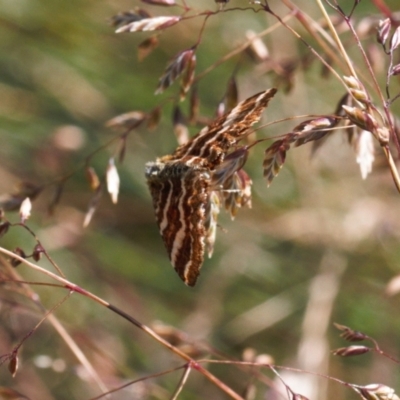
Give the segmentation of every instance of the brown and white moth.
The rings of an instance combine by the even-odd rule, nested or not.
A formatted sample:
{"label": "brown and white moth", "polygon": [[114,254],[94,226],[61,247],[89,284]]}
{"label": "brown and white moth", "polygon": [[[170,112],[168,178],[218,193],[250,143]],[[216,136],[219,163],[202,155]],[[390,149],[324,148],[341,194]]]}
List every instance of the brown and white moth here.
{"label": "brown and white moth", "polygon": [[223,202],[233,217],[238,207],[250,205],[251,181],[247,174],[241,169],[246,160],[247,148],[242,147],[228,154],[229,150],[243,138],[253,124],[259,121],[262,113],[277,90],[273,88],[244,100],[229,112],[217,119],[186,143],[178,147],[173,154],[164,156],[146,164],[145,174],[152,197],[157,224],[173,266],[182,280],[189,286],[194,286],[199,275],[204,258],[204,254],[206,247],[210,258],[215,238],[220,202]]}

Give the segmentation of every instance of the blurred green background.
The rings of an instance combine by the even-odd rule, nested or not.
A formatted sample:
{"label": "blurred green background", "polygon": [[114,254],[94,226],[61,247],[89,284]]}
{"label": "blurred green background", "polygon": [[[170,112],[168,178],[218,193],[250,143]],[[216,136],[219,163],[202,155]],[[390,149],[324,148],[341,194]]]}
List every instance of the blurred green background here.
{"label": "blurred green background", "polygon": [[[312,158],[309,145],[290,150],[286,166],[268,189],[262,175],[263,153],[270,141],[254,147],[245,168],[253,180],[253,208],[240,210],[234,222],[222,210],[214,255],[205,262],[196,287],[185,287],[171,267],[155,222],[151,201],[144,177],[144,164],[176,148],[171,116],[173,103],[167,99],[178,92],[177,84],[158,97],[153,93],[169,59],[196,43],[203,18],[188,19],[159,35],[160,44],[144,61],[138,62],[137,47],[150,33],[115,34],[109,19],[119,12],[141,7],[156,15],[180,14],[180,9],[149,6],[138,1],[76,0],[3,0],[0,6],[0,193],[11,194],[20,181],[43,185],[74,172],[66,182],[61,200],[52,216],[47,211],[57,186],[48,185],[33,203],[32,217],[27,223],[69,280],[123,309],[144,324],[157,327],[164,324],[186,332],[198,356],[254,360],[257,354],[268,354],[276,364],[317,372],[360,385],[380,383],[399,388],[398,364],[372,353],[352,358],[336,358],[329,351],[346,345],[333,326],[334,321],[372,335],[387,353],[398,357],[400,328],[398,288],[393,280],[399,273],[399,198],[378,148],[373,173],[363,182],[353,152],[342,132],[333,135]],[[184,362],[116,314],[75,293],[54,312],[93,365],[109,390],[133,380],[180,365]],[[5,363],[0,369],[0,386],[13,388],[32,399],[90,399],[101,392],[51,325],[45,322],[25,343],[20,354],[20,370],[12,379]],[[160,104],[164,104],[160,127],[151,132],[141,127],[130,134],[124,162],[117,165],[121,180],[119,203],[114,206],[105,194],[90,225],[84,229],[82,225],[92,194],[83,169],[87,157],[119,134],[104,125],[113,116],[135,110],[149,111]],[[300,115],[332,113],[344,90],[334,77],[324,78],[318,61],[296,71],[293,88],[288,94],[281,89],[264,114],[264,122]],[[197,52],[197,74],[242,43],[249,29],[258,32],[277,22],[264,13],[239,10],[210,17]],[[234,71],[241,99],[277,84],[275,77],[242,53],[219,66],[198,82],[201,115],[212,118]],[[7,354],[40,319],[41,313],[14,286],[0,285],[0,354]],[[280,370],[288,385],[312,399],[350,399],[358,396],[342,385],[307,374],[295,374]],[[177,384],[181,371],[142,382],[113,394],[114,399],[169,399]],[[208,368],[241,395],[254,382],[256,400],[281,398],[264,383],[252,380],[252,370],[223,365]],[[307,55],[308,49],[281,27],[263,39],[275,61],[286,62]],[[179,399],[226,399],[226,395],[193,371]],[[28,255],[36,243],[24,229],[16,227],[1,239],[1,246],[10,249],[21,246]],[[66,290],[53,287],[31,286],[48,310],[66,296]],[[94,154],[89,163],[101,175],[106,171],[108,159],[120,148],[118,140]],[[354,26],[380,16],[372,2],[361,2],[355,13]],[[278,136],[290,131],[300,120],[276,124],[257,132],[257,138]],[[349,32],[343,32],[344,41],[360,72],[368,75]],[[302,0],[295,4],[319,22],[321,15],[315,2]],[[48,281],[44,277],[21,264],[16,271],[27,281]],[[202,10],[216,10],[214,0],[186,3]],[[302,27],[292,20],[291,25],[318,48]],[[278,2],[270,3],[282,17],[289,11]],[[227,7],[248,7],[248,1],[232,0]],[[373,35],[365,37],[364,46],[375,50]],[[18,223],[18,213],[6,212],[7,219]],[[184,112],[188,113],[188,100],[180,104]],[[396,12],[397,0],[386,2]],[[42,266],[52,269],[47,261],[39,261]],[[271,378],[275,376],[265,370],[261,371]]]}

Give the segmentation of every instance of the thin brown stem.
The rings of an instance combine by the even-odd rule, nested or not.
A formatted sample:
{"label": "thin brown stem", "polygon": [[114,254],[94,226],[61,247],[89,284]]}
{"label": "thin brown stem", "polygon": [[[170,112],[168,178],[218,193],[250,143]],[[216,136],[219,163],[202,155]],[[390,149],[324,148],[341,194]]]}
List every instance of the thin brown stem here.
{"label": "thin brown stem", "polygon": [[321,0],[316,0],[316,2],[320,9],[327,23],[333,38],[336,43],[338,48],[342,55],[346,63],[351,74],[355,77],[357,77],[357,75],[352,63],[344,47],[342,42],[339,37],[335,28],[333,25],[331,20],[324,6],[323,5]]}
{"label": "thin brown stem", "polygon": [[395,162],[388,146],[384,146],[383,148],[382,146],[385,155],[388,162],[390,171],[395,184],[396,188],[400,194],[400,179]]}
{"label": "thin brown stem", "polygon": [[143,381],[155,378],[169,374],[172,372],[177,371],[184,368],[187,364],[184,365],[158,373],[153,374],[131,381],[127,383],[100,395],[90,399],[88,400],[98,400],[111,394],[119,391],[130,386]]}
{"label": "thin brown stem", "polygon": [[192,364],[188,363],[185,368],[184,372],[179,382],[177,387],[170,400],[176,400],[181,392],[188,378],[191,371],[191,365]]}

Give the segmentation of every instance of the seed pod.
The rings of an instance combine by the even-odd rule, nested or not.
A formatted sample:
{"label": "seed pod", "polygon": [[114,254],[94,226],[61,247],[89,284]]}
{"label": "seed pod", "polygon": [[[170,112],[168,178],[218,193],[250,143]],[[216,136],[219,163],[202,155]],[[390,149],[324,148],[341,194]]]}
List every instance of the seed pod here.
{"label": "seed pod", "polygon": [[188,62],[186,67],[186,71],[183,76],[181,80],[181,84],[180,99],[181,101],[185,99],[187,93],[191,87],[192,84],[194,80],[196,63],[196,55],[194,52]]}
{"label": "seed pod", "polygon": [[142,9],[137,8],[135,11],[128,11],[122,12],[112,17],[110,21],[110,24],[114,27],[124,26],[129,24],[133,22],[139,21],[146,18],[150,18],[151,16],[148,12]]}
{"label": "seed pod", "polygon": [[265,150],[265,154],[263,162],[263,175],[267,181],[267,184],[269,187],[276,175],[277,176],[285,161],[286,157],[286,152],[290,149],[290,144],[287,140],[283,139],[274,142],[270,147]]}
{"label": "seed pod", "polygon": [[17,372],[18,368],[18,358],[17,354],[13,354],[12,358],[9,361],[8,368],[13,378],[14,378]]}
{"label": "seed pod", "polygon": [[390,43],[390,51],[393,52],[400,44],[400,27],[397,27],[395,31],[392,36]]}
{"label": "seed pod", "polygon": [[147,117],[146,113],[142,111],[132,111],[127,113],[122,114],[115,117],[106,122],[106,126],[113,128],[133,129],[139,126]]}
{"label": "seed pod", "polygon": [[355,107],[351,107],[344,105],[342,107],[346,113],[349,119],[356,125],[362,129],[369,131],[372,133],[376,133],[377,129],[378,129],[378,125],[376,121],[372,115],[365,111],[359,108]]}
{"label": "seed pod", "polygon": [[399,400],[399,398],[396,394],[394,389],[382,384],[370,384],[365,386],[353,386],[354,389],[361,395],[363,399],[368,400]]}
{"label": "seed pod", "polygon": [[361,89],[361,85],[358,79],[357,79],[353,76],[343,76],[343,79],[349,88],[354,89]]}
{"label": "seed pod", "polygon": [[269,52],[267,47],[261,38],[255,36],[257,36],[255,32],[251,30],[250,30],[246,32],[246,38],[250,40],[251,40],[251,44],[249,46],[246,50],[252,59],[254,59],[257,61],[263,61],[267,60],[269,56]]}
{"label": "seed pod", "polygon": [[[23,258],[26,258],[26,255],[24,251],[19,247],[17,247],[13,252],[17,255]],[[12,258],[11,263],[12,266],[15,267],[17,267],[20,263],[21,265],[21,261],[15,258]]]}
{"label": "seed pod", "polygon": [[333,351],[333,354],[336,355],[344,357],[355,356],[361,355],[371,351],[371,348],[365,346],[361,346],[353,345],[354,346],[350,346],[337,349]]}
{"label": "seed pod", "polygon": [[139,61],[143,61],[148,55],[152,53],[154,49],[158,46],[159,42],[158,38],[156,35],[150,36],[152,37],[147,38],[142,42],[138,45],[138,59]]}
{"label": "seed pod", "polygon": [[29,196],[22,201],[20,208],[20,214],[21,222],[24,223],[30,217],[31,213],[32,206]]}
{"label": "seed pod", "polygon": [[393,66],[390,72],[390,73],[392,76],[399,75],[400,73],[400,64],[396,64],[398,65]]}
{"label": "seed pod", "polygon": [[381,146],[385,146],[388,145],[390,137],[390,133],[388,129],[389,128],[383,127],[379,127],[376,132]]}
{"label": "seed pod", "polygon": [[359,331],[354,330],[346,326],[335,323],[335,327],[341,331],[343,332],[339,335],[342,337],[346,340],[351,342],[356,341],[360,341],[364,340],[368,338],[368,336],[363,333]]}
{"label": "seed pod", "polygon": [[115,165],[114,160],[113,158],[110,158],[106,173],[107,190],[111,197],[113,203],[116,204],[118,201],[118,197],[120,184],[120,180],[117,169]]}
{"label": "seed pod", "polygon": [[33,258],[36,262],[39,261],[43,253],[45,253],[45,251],[41,244],[37,244],[34,248],[33,255],[32,253]]}
{"label": "seed pod", "polygon": [[377,41],[384,46],[390,32],[391,26],[391,21],[388,17],[387,19],[379,21],[379,26],[377,34]]}
{"label": "seed pod", "polygon": [[164,6],[172,6],[176,5],[176,4],[175,0],[141,0],[142,2],[153,5]]}
{"label": "seed pod", "polygon": [[158,106],[149,112],[147,122],[147,129],[150,131],[156,129],[159,124],[161,117],[161,108],[162,107]]}
{"label": "seed pod", "polygon": [[7,222],[0,223],[0,237],[4,236],[8,231],[10,226],[10,223],[6,221]]}
{"label": "seed pod", "polygon": [[172,85],[177,78],[184,72],[187,67],[189,71],[189,75],[186,79],[186,86],[191,83],[192,78],[194,77],[190,76],[194,73],[195,61],[196,61],[194,49],[193,48],[186,50],[182,51],[175,56],[167,66],[163,74],[160,78],[158,84],[155,94],[159,94]]}
{"label": "seed pod", "polygon": [[130,23],[122,26],[115,31],[116,33],[129,32],[135,32],[148,31],[161,30],[169,27],[176,24],[180,21],[181,17],[177,16],[160,16],[152,18],[146,18],[136,21]]}
{"label": "seed pod", "polygon": [[94,168],[90,166],[88,167],[87,167],[85,171],[86,173],[86,177],[89,183],[90,189],[93,191],[97,190],[100,184],[100,180]]}
{"label": "seed pod", "polygon": [[173,129],[179,145],[181,145],[187,143],[189,139],[189,130],[186,124],[186,119],[179,106],[175,106],[174,108],[172,117],[173,121]]}
{"label": "seed pod", "polygon": [[297,147],[311,141],[315,141],[320,139],[331,132],[330,128],[332,128],[338,123],[338,118],[331,116],[324,116],[305,121],[298,125],[293,129],[293,133],[295,133],[295,146]]}
{"label": "seed pod", "polygon": [[374,153],[374,147],[373,136],[371,132],[364,130],[360,131],[362,132],[357,133],[353,144],[356,155],[356,161],[360,166],[361,173],[362,179],[366,179],[368,175],[372,170],[372,165],[375,158]]}
{"label": "seed pod", "polygon": [[101,197],[103,193],[102,186],[103,185],[100,185],[91,199],[88,206],[88,209],[84,218],[83,225],[83,227],[87,227],[89,224],[100,202]]}
{"label": "seed pod", "polygon": [[356,100],[363,104],[366,104],[370,102],[369,96],[368,95],[363,85],[358,79],[353,76],[343,76],[343,78],[349,89],[349,91]]}

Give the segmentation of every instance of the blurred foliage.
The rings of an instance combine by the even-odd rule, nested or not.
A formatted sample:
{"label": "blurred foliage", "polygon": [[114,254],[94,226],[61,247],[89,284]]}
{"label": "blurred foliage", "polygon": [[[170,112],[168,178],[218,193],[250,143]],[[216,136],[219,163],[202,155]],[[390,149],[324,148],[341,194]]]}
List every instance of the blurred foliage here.
{"label": "blurred foliage", "polygon": [[[157,98],[153,93],[168,61],[180,51],[193,45],[201,28],[201,19],[190,19],[162,33],[159,46],[140,63],[137,57],[138,46],[149,34],[115,34],[109,20],[113,15],[140,5],[156,15],[171,13],[172,9],[152,7],[138,1],[76,0],[4,0],[0,5],[0,193],[11,193],[20,181],[45,187],[35,200],[29,225],[69,280],[119,307],[147,326],[162,322],[186,333],[197,348],[207,349],[200,357],[220,353],[230,359],[242,359],[244,350],[251,348],[257,354],[270,354],[275,363],[330,375],[360,385],[378,382],[400,388],[398,365],[374,354],[344,359],[331,355],[329,350],[346,345],[333,325],[333,321],[358,329],[377,339],[383,350],[396,357],[400,351],[399,295],[387,295],[387,283],[399,273],[399,198],[383,158],[377,155],[372,175],[364,182],[344,134],[335,134],[311,159],[309,146],[291,150],[283,170],[268,190],[262,175],[263,143],[252,150],[246,168],[253,181],[253,208],[241,210],[234,222],[222,211],[214,256],[205,262],[196,288],[186,287],[172,269],[154,221],[153,210],[143,173],[145,163],[176,148],[172,125],[170,96],[179,90],[174,86]],[[89,359],[108,389],[183,364],[177,357],[117,315],[75,292],[54,313]],[[45,322],[25,343],[20,354],[20,369],[13,379],[4,364],[1,369],[0,386],[8,386],[33,399],[87,399],[100,394],[99,389],[51,325]],[[119,141],[102,148],[118,134],[104,125],[111,117],[134,110],[147,112],[163,102],[161,125],[153,132],[139,126],[129,137],[124,163],[117,165],[122,182],[117,206],[104,195],[89,227],[83,229],[82,224],[92,194],[83,171],[89,154],[96,152],[88,163],[102,176],[109,158],[118,153]],[[334,78],[324,79],[318,62],[296,74],[293,90],[286,94],[282,89],[264,114],[265,122],[293,116],[333,112],[344,90]],[[210,17],[197,52],[197,72],[201,72],[243,42],[247,29],[259,31],[276,22],[262,13],[240,10]],[[211,119],[235,70],[241,99],[275,84],[274,78],[248,57],[241,54],[220,65],[198,83],[201,114]],[[42,315],[24,296],[5,284],[0,287],[0,354],[7,354],[38,321]],[[169,399],[182,374],[176,372],[144,381],[113,394],[114,399]],[[307,54],[307,49],[282,27],[264,38],[273,58],[280,59]],[[324,378],[295,374],[303,385],[319,390],[319,399],[357,398],[351,391]],[[193,371],[179,399],[223,399],[227,396]],[[240,394],[252,379],[250,369],[217,365],[208,368]],[[1,240],[1,246],[10,249],[21,247],[29,254],[35,243],[23,228],[14,227]],[[62,288],[30,285],[47,309],[54,307],[67,293]],[[258,138],[283,134],[297,124],[298,119],[257,131]],[[60,179],[68,176],[60,202],[51,216],[47,211]],[[379,14],[371,2],[361,2],[356,12],[357,19]],[[15,271],[28,281],[48,281],[22,264]],[[295,2],[316,19],[321,17],[313,1]],[[265,384],[257,383],[256,399],[275,398]],[[214,1],[202,1],[204,9],[216,9]],[[232,0],[228,7],[249,5],[246,1]],[[18,222],[18,213],[6,212],[8,220]],[[283,15],[288,11],[280,4],[270,3]],[[187,99],[180,107],[188,113]],[[386,3],[395,10],[397,0]],[[292,377],[281,371],[288,383]],[[47,261],[39,263],[52,270]],[[359,59],[354,45],[350,50]],[[263,370],[272,380],[274,374]]]}

